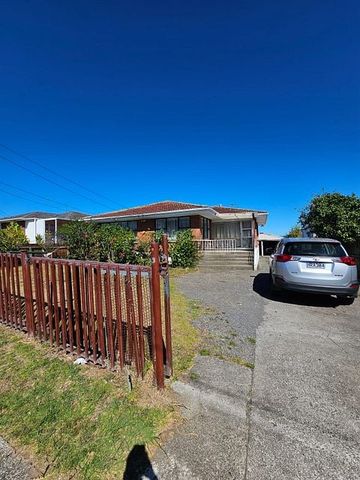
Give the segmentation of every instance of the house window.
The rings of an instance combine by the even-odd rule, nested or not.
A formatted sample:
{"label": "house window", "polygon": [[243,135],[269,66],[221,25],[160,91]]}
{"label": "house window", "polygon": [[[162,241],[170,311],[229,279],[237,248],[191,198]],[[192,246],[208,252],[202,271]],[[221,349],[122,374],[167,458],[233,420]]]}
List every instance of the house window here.
{"label": "house window", "polygon": [[241,247],[244,248],[251,248],[253,244],[253,239],[252,237],[253,233],[252,228],[252,224],[251,220],[247,220],[249,221],[242,221],[241,224]]}
{"label": "house window", "polygon": [[208,218],[202,217],[201,221],[202,223],[202,238],[205,239],[210,239],[211,235],[210,236],[211,230],[211,226],[210,222],[211,222]]}
{"label": "house window", "polygon": [[177,220],[179,220],[179,229],[189,229],[190,227],[190,217],[181,217]]}
{"label": "house window", "polygon": [[176,238],[177,231],[190,228],[190,217],[171,217],[173,218],[168,218],[156,219],[156,231],[162,231],[165,233],[167,233],[170,238]]}
{"label": "house window", "polygon": [[122,221],[121,223],[120,221],[120,226],[123,228],[131,230],[135,232],[136,230],[137,232],[137,221]]}
{"label": "house window", "polygon": [[166,219],[156,219],[156,229],[157,231],[161,231],[165,232],[166,230]]}

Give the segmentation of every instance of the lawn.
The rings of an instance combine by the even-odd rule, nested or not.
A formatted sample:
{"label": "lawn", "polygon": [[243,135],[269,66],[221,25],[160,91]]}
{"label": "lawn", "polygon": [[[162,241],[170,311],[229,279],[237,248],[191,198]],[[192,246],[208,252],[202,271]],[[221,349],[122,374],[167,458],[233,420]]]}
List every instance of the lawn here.
{"label": "lawn", "polygon": [[[126,376],[118,372],[111,372],[93,367],[73,365],[73,357],[67,357],[49,346],[28,338],[25,334],[14,331],[7,327],[0,326],[0,434],[45,472],[46,479],[74,478],[79,479],[121,479],[129,452],[137,445],[146,445],[148,449],[153,450],[159,435],[173,419],[174,408],[168,391],[159,394],[151,385],[151,371],[144,381],[135,382],[135,389],[130,393]],[[199,345],[199,335],[190,321],[202,312],[201,308],[187,299],[177,291],[172,281],[172,302],[174,369],[176,377],[189,368]]]}

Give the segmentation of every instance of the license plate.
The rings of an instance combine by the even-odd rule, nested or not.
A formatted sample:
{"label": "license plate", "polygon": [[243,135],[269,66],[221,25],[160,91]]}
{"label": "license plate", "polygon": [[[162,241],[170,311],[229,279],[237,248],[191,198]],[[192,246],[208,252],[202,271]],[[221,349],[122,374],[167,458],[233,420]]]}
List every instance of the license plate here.
{"label": "license plate", "polygon": [[305,265],[307,265],[307,268],[312,268],[325,269],[325,265],[324,263],[316,262],[309,262]]}

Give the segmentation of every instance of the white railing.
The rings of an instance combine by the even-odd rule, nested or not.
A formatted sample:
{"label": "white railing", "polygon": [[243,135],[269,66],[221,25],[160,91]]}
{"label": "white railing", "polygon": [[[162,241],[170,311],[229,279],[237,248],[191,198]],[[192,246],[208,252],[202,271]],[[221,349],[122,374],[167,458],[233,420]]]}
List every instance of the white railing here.
{"label": "white railing", "polygon": [[199,251],[215,251],[213,250],[221,251],[232,251],[237,250],[241,248],[241,239],[215,239],[213,240],[205,239],[202,240],[195,240],[198,245]]}

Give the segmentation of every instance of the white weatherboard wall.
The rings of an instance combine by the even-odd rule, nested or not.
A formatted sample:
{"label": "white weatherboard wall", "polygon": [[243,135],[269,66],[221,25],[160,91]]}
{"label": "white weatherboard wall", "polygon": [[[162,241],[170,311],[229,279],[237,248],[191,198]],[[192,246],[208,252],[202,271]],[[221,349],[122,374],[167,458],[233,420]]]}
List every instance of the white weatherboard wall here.
{"label": "white weatherboard wall", "polygon": [[45,239],[45,220],[43,219],[30,219],[32,220],[27,220],[25,223],[25,233],[28,239],[29,243],[36,243],[36,235],[41,235],[43,239],[44,237]]}

